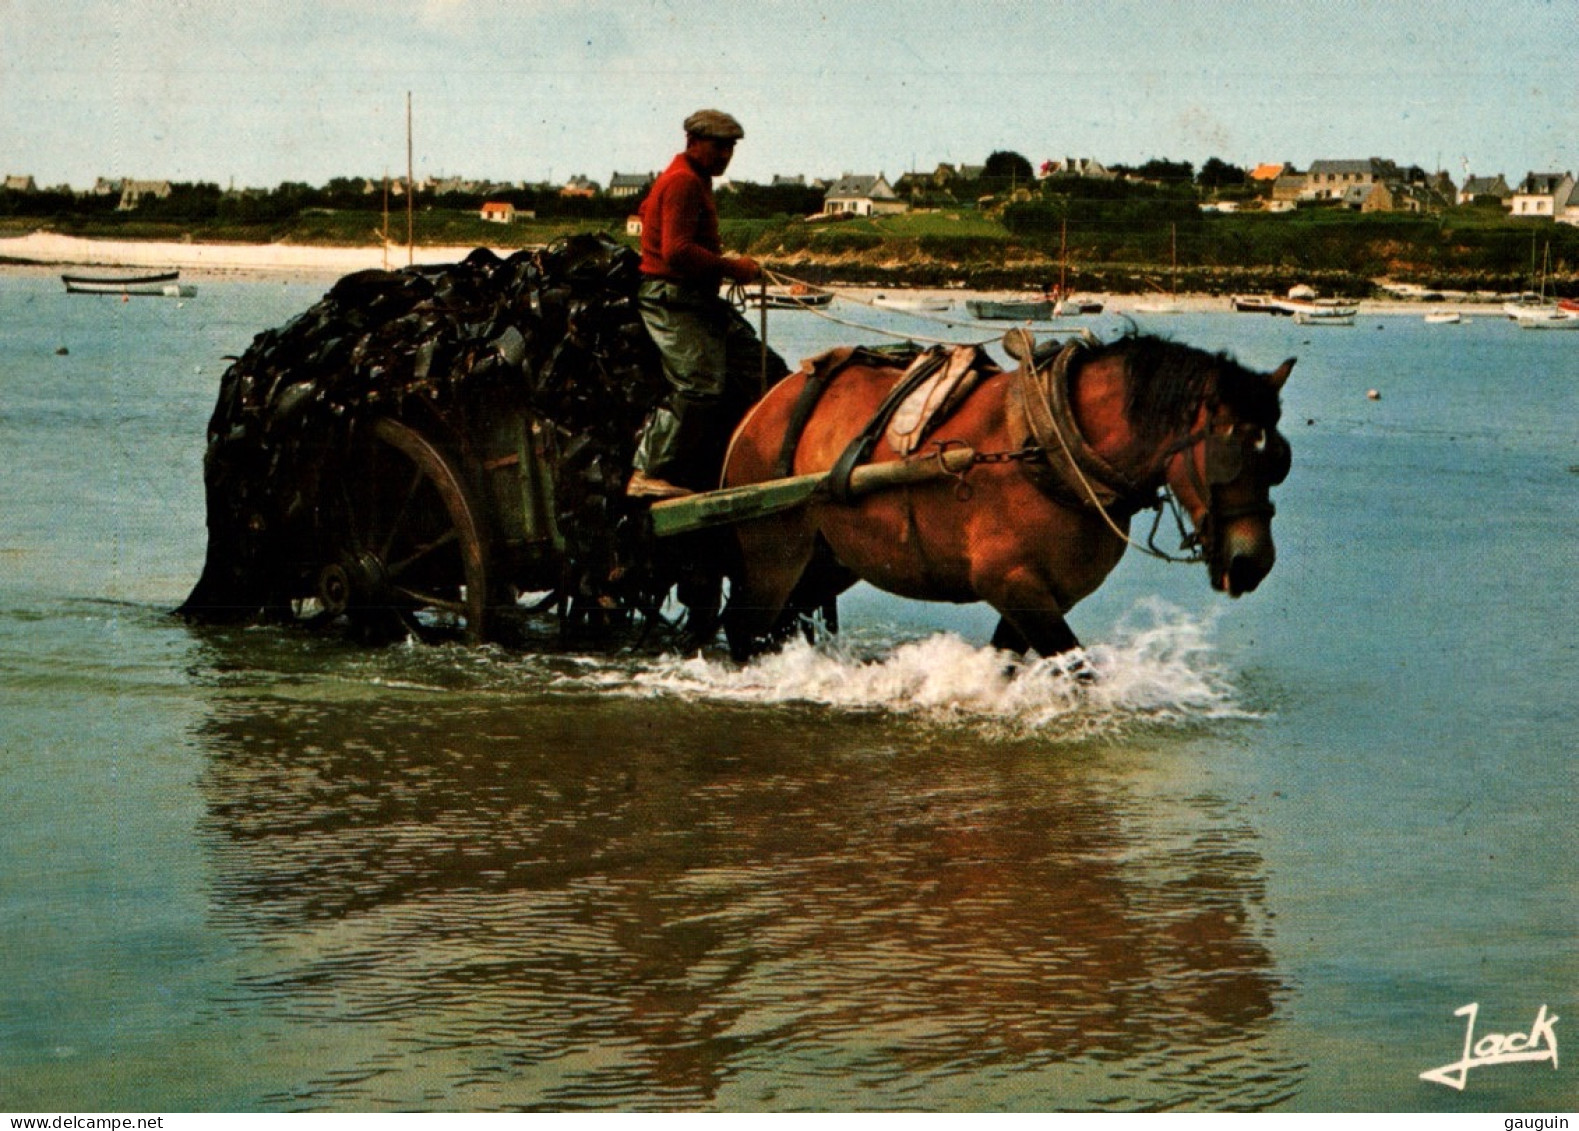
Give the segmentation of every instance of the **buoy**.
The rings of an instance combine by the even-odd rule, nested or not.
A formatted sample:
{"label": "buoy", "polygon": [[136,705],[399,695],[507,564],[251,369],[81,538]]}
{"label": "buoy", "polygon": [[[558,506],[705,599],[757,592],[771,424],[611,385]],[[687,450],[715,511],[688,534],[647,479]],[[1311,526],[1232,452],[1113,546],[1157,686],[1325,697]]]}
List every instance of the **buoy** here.
{"label": "buoy", "polygon": [[1381,397],[1379,390],[1373,388],[1368,391],[1367,394],[1368,399],[1375,400],[1379,400]]}
{"label": "buoy", "polygon": [[56,356],[65,356],[69,355],[69,349],[64,346],[60,346],[55,351]]}

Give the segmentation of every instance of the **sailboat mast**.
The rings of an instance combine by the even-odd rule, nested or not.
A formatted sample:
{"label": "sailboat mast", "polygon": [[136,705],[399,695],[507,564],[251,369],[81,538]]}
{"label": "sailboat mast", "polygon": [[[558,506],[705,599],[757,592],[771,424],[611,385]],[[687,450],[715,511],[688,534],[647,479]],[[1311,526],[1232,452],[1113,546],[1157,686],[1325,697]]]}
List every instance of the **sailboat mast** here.
{"label": "sailboat mast", "polygon": [[408,161],[407,170],[407,208],[408,266],[414,265],[414,196],[415,192],[413,168],[412,118],[411,94],[408,90],[406,98],[407,152]]}
{"label": "sailboat mast", "polygon": [[386,271],[389,266],[389,176],[386,168],[383,181],[382,222],[381,238],[382,266]]}
{"label": "sailboat mast", "polygon": [[1061,223],[1060,279],[1059,290],[1061,301],[1067,294],[1067,217],[1063,217]]}

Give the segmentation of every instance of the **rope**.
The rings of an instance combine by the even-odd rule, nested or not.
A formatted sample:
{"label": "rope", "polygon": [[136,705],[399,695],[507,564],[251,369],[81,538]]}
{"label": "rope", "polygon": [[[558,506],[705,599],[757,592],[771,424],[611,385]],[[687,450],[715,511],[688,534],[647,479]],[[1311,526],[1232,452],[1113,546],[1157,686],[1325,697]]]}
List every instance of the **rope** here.
{"label": "rope", "polygon": [[[1126,544],[1147,555],[1174,564],[1194,564],[1200,561],[1199,557],[1182,558],[1173,556],[1157,549],[1152,544],[1143,544],[1130,537],[1127,531],[1121,528],[1101,501],[1095,489],[1087,478],[1070,448],[1057,414],[1050,414],[1054,424],[1054,434],[1079,484],[1085,491],[1095,509],[1112,532]],[[1031,354],[1021,363],[1030,366],[1030,375],[1033,381],[1040,375],[1040,367]],[[1158,522],[1161,518],[1162,498],[1152,504],[1158,512]],[[1154,542],[1156,531],[1155,523],[1150,541]],[[1033,384],[1031,388],[1040,388]]]}
{"label": "rope", "polygon": [[[1117,524],[1082,471],[1055,419],[1055,435],[1079,483],[1110,530],[1127,545],[1151,557],[1174,564],[1197,564],[1201,557],[1176,557],[1156,548],[1154,544],[1165,501],[1171,503],[1178,521],[1178,505],[1168,491],[1151,505],[1157,514],[1148,544],[1139,543]],[[899,339],[953,346],[985,346],[999,341],[1003,335],[994,327],[994,335],[979,341],[961,342],[957,340],[902,333],[837,317],[808,304],[804,309],[830,322],[846,327]],[[764,267],[763,278],[785,286],[802,286],[814,291],[828,292],[844,300],[876,308],[876,303],[833,288],[825,287]],[[981,323],[934,317],[922,311],[901,311],[911,317],[952,327],[963,326],[987,328]],[[1030,365],[1032,378],[1038,377],[1040,370],[1033,352],[1029,352],[1022,364]],[[766,300],[763,286],[763,339],[765,344]],[[1088,328],[1081,327],[1082,335],[1088,342],[1094,337]],[[1025,333],[1034,333],[1029,326],[1022,326]],[[736,291],[732,288],[730,297],[734,299]]]}
{"label": "rope", "polygon": [[[943,338],[900,332],[874,325],[847,320],[828,313],[822,308],[806,305],[804,309],[832,323],[847,327],[896,339],[954,346],[985,346],[997,342],[1003,333],[995,327],[979,322],[939,317],[922,311],[894,311],[918,320],[932,322],[953,328],[962,327],[994,331],[991,336],[979,340],[961,341],[956,338]],[[764,276],[779,285],[803,286],[815,291],[831,293],[842,300],[879,310],[877,303],[842,290],[816,285],[772,269],[764,268]]]}

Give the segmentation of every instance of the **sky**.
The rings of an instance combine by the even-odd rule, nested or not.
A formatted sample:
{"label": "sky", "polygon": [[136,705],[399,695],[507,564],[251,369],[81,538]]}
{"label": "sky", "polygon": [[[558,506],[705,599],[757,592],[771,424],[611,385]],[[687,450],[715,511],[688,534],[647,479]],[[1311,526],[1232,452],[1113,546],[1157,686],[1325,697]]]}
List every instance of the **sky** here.
{"label": "sky", "polygon": [[101,175],[269,188],[287,180],[319,185],[336,176],[400,177],[406,170],[406,100],[410,92],[415,175],[561,182],[579,173],[605,184],[612,173],[659,171],[683,144],[682,119],[702,106],[731,111],[747,130],[728,177],[763,182],[778,174],[902,173],[947,162],[981,164],[992,151],[1013,150],[1035,163],[1068,156],[1135,165],[1152,158],[1241,165],[1379,156],[1428,168],[1520,179],[1528,171],[1579,171],[1579,0],[631,0],[0,0],[0,172],[86,189]]}

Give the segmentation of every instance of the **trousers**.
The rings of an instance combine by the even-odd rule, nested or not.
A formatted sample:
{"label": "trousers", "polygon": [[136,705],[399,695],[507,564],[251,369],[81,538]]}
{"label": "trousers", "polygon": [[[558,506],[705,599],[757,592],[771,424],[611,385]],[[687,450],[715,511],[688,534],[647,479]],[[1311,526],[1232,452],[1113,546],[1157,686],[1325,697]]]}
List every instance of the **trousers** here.
{"label": "trousers", "polygon": [[[669,388],[666,397],[648,418],[638,442],[633,465],[650,476],[703,491],[718,484],[726,447],[736,425],[763,390],[763,344],[752,326],[735,307],[714,291],[668,280],[646,279],[639,285],[638,306],[643,322],[661,357],[663,373]],[[778,353],[767,350],[767,381],[770,386],[790,372]]]}

